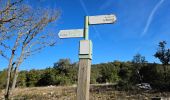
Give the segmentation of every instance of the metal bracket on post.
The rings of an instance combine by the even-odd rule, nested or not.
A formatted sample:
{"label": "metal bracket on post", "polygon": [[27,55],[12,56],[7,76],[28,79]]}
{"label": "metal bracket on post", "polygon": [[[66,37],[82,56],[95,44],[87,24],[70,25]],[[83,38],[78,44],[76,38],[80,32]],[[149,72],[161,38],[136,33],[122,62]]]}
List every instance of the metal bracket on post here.
{"label": "metal bracket on post", "polygon": [[85,16],[85,21],[84,32],[84,36],[85,40],[88,40],[89,38],[89,16]]}
{"label": "metal bracket on post", "polygon": [[92,60],[92,41],[90,40],[82,40],[80,41],[79,50],[79,57],[80,59],[83,58]]}

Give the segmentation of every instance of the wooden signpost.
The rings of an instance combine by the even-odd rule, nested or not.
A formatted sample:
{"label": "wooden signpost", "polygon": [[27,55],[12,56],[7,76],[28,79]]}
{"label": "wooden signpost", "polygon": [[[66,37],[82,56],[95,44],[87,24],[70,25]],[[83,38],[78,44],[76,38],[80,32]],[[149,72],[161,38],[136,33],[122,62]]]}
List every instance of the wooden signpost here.
{"label": "wooden signpost", "polygon": [[73,38],[84,37],[84,33],[83,35],[84,31],[83,29],[73,29],[71,30],[60,30],[59,35],[58,33],[60,39],[61,38]]}
{"label": "wooden signpost", "polygon": [[116,19],[115,15],[111,14],[112,15],[108,15],[90,16],[86,16],[85,19],[85,24],[84,29],[65,30],[61,30],[59,33],[59,38],[64,38],[85,37],[83,38],[85,39],[80,41],[79,50],[79,68],[78,77],[77,94],[77,100],[89,100],[89,96],[90,82],[91,62],[92,58],[92,43],[90,39],[89,41],[89,37],[88,33],[89,29],[89,25],[104,24],[114,23],[116,20]]}
{"label": "wooden signpost", "polygon": [[94,23],[94,25],[97,24],[107,24],[114,23],[116,20],[116,16],[111,14],[112,15],[103,15],[93,16],[89,16],[89,24],[93,25]]}

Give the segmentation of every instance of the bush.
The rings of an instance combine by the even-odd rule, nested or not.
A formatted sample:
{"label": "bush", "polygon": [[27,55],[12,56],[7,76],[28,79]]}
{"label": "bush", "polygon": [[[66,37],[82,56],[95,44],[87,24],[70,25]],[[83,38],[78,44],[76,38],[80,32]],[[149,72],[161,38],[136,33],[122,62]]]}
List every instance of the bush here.
{"label": "bush", "polygon": [[134,85],[131,83],[127,81],[120,80],[117,85],[117,89],[120,90],[126,91],[129,90],[135,90],[136,89]]}
{"label": "bush", "polygon": [[7,71],[5,70],[1,72],[0,75],[0,89],[4,89],[5,87],[7,75]]}
{"label": "bush", "polygon": [[22,87],[26,87],[26,71],[21,71],[18,76],[17,85],[17,86]]}
{"label": "bush", "polygon": [[56,76],[56,83],[55,81],[56,85],[70,85],[71,83],[71,81],[68,77],[64,76]]}
{"label": "bush", "polygon": [[48,71],[43,74],[42,74],[40,79],[37,83],[38,86],[44,86],[51,85],[55,85],[55,72],[54,74],[53,70],[50,70]]}
{"label": "bush", "polygon": [[41,76],[41,72],[36,70],[32,70],[26,73],[26,85],[27,87],[31,87],[36,86],[38,81],[40,80]]}

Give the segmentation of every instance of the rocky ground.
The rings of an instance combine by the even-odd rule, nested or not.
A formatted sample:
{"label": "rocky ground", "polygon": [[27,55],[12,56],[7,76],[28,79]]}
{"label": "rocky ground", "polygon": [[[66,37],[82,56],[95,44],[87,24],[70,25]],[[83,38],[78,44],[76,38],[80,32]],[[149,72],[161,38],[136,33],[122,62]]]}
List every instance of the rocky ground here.
{"label": "rocky ground", "polygon": [[[14,96],[13,94],[14,100],[76,100],[76,87],[72,86],[49,86],[47,87],[41,87],[23,88],[17,88],[14,92]],[[91,86],[90,93],[90,100],[151,100],[152,97],[162,97],[166,98],[170,97],[170,92],[162,92],[164,93],[159,92],[155,92],[137,91],[117,91],[112,88],[113,87],[103,86]],[[2,100],[4,99],[3,96],[4,91],[3,89],[0,93],[0,100]],[[170,100],[170,99],[164,99],[166,100]]]}

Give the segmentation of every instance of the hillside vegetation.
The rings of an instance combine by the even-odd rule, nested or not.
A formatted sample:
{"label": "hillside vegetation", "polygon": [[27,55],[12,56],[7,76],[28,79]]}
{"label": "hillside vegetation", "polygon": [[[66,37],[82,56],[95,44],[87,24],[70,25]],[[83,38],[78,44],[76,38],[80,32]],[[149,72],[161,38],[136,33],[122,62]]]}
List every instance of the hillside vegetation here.
{"label": "hillside vegetation", "polygon": [[[163,66],[159,64],[153,63],[148,63],[144,62],[139,64],[131,62],[125,62],[116,61],[112,62],[104,63],[92,65],[91,70],[91,79],[90,83],[92,84],[111,83],[117,84],[118,88],[122,90],[122,89],[126,90],[133,89],[134,84],[145,83],[149,83],[153,89],[158,90],[170,90],[170,80],[165,80],[164,71]],[[70,63],[70,59],[62,59],[55,63],[53,67],[50,67],[43,70],[38,70],[22,71],[19,73],[19,77],[17,83],[17,87],[31,87],[55,85],[55,86],[64,85],[70,85],[77,84],[78,63]],[[6,76],[5,72],[7,71],[5,70],[1,72],[0,73],[0,88],[3,89],[5,85]],[[170,79],[170,72],[169,68],[170,66],[167,66],[166,79]]]}

